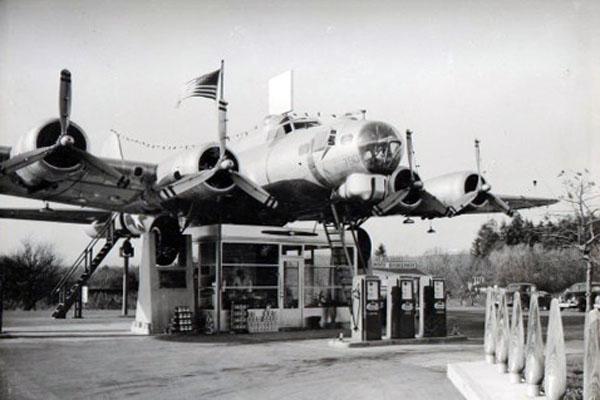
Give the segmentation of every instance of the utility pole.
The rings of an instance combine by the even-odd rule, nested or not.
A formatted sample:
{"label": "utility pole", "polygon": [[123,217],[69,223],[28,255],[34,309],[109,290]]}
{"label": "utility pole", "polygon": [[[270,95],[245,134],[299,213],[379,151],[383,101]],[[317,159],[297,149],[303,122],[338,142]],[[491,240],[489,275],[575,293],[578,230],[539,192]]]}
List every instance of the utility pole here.
{"label": "utility pole", "polygon": [[128,278],[129,262],[129,258],[134,256],[134,249],[129,239],[123,243],[120,249],[120,256],[122,257],[124,262],[123,267],[122,290],[122,312],[121,316],[128,316],[128,293],[129,285]]}

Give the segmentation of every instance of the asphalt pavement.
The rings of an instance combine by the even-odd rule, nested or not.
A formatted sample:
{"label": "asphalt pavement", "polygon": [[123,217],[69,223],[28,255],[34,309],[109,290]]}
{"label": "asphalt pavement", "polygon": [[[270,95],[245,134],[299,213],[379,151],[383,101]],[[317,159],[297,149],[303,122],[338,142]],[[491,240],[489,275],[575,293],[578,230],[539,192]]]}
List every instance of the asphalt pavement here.
{"label": "asphalt pavement", "polygon": [[[460,394],[446,378],[446,365],[450,362],[482,360],[483,309],[449,310],[449,326],[457,325],[462,334],[471,336],[471,340],[455,344],[400,345],[383,347],[342,349],[329,346],[327,340],[338,336],[338,331],[283,332],[276,334],[197,336],[138,336],[128,333],[132,318],[120,318],[117,312],[88,312],[83,320],[52,320],[47,312],[5,312],[5,331],[0,337],[0,399],[72,399],[95,398],[117,399],[124,398],[167,399],[395,399],[403,397],[417,399],[461,399]],[[572,352],[577,352],[580,340],[572,336]],[[567,336],[579,330],[566,327]],[[574,316],[574,325],[578,326],[581,316]]]}

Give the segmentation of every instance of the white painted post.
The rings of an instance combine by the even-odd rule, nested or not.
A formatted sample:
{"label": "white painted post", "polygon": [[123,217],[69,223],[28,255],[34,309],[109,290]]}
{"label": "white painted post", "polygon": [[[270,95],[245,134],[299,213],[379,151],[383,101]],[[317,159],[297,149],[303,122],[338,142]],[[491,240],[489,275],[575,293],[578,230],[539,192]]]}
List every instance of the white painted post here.
{"label": "white painted post", "polygon": [[548,400],[559,400],[566,391],[566,381],[567,377],[566,364],[566,355],[561,314],[558,299],[554,298],[551,303],[546,347],[545,374],[544,385],[546,396]]}
{"label": "white painted post", "polygon": [[495,305],[494,307],[495,292],[493,288],[488,288],[486,298],[485,328],[484,335],[484,349],[486,362],[493,364],[495,361],[496,325],[497,323],[496,318]]}
{"label": "white painted post", "polygon": [[507,373],[507,366],[509,349],[510,331],[509,324],[508,309],[505,290],[501,290],[500,295],[500,307],[498,313],[498,320],[496,338],[496,350],[495,354],[499,372],[503,373]]}
{"label": "white painted post", "polygon": [[524,331],[522,311],[520,298],[520,294],[518,291],[514,293],[513,306],[510,335],[509,354],[508,363],[511,383],[520,383],[521,375],[525,366],[524,357]]}
{"label": "white painted post", "polygon": [[527,333],[527,340],[525,350],[525,378],[527,385],[527,395],[531,397],[539,396],[540,389],[540,385],[544,376],[544,346],[543,342],[537,293],[533,293],[530,298],[528,326]]}
{"label": "white painted post", "polygon": [[600,312],[595,309],[588,313],[584,337],[585,345],[583,386],[584,384],[583,400],[595,400],[600,399]]}

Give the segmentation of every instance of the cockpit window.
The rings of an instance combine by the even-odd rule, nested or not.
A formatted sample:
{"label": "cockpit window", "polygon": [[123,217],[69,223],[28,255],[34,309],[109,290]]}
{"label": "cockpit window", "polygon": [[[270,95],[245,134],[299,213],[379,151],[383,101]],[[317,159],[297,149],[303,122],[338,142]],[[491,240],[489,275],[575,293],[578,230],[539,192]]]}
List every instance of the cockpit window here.
{"label": "cockpit window", "polygon": [[301,122],[294,122],[293,127],[294,125],[294,129],[298,130],[299,129],[305,129],[310,128],[315,126],[319,126],[321,124],[317,121],[303,121]]}
{"label": "cockpit window", "polygon": [[398,167],[401,156],[401,142],[395,129],[391,126],[387,124],[379,122],[371,122],[362,127],[357,141],[360,154],[364,165],[371,173],[384,174],[390,174]]}

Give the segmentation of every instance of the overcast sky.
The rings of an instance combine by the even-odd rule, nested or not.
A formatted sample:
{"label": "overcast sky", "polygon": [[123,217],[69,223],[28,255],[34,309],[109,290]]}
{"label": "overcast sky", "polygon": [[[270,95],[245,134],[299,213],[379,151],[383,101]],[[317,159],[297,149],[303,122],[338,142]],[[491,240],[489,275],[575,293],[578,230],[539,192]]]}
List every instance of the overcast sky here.
{"label": "overcast sky", "polygon": [[[554,197],[561,194],[559,171],[592,169],[598,181],[600,145],[599,93],[600,3],[596,1],[424,1],[402,2],[275,1],[265,2],[229,1],[0,1],[0,6],[0,143],[11,146],[40,120],[58,115],[58,82],[60,69],[69,68],[73,75],[73,98],[72,119],[84,128],[92,142],[92,151],[98,153],[111,128],[145,142],[176,145],[206,142],[216,139],[215,107],[209,100],[193,99],[174,109],[183,82],[218,68],[221,58],[226,61],[225,96],[229,102],[230,134],[243,131],[259,123],[268,111],[267,79],[291,68],[295,73],[295,109],[300,112],[340,113],[366,108],[368,118],[389,122],[401,130],[413,129],[420,175],[425,179],[456,170],[474,169],[473,138],[481,139],[483,167],[495,193]],[[404,225],[401,217],[370,220],[366,225],[374,244],[385,243],[389,253],[419,254],[433,248],[467,251],[479,226],[490,216],[467,216],[435,222],[436,235],[427,235],[428,222]],[[75,258],[89,240],[76,225],[0,220],[0,252],[13,251],[24,237],[49,242],[68,260]],[[125,158],[157,162],[170,151],[152,151],[132,143],[125,143]],[[0,196],[1,207],[40,207],[42,203]],[[539,219],[547,212],[559,212],[567,207],[561,205],[522,213],[526,217]]]}

